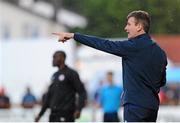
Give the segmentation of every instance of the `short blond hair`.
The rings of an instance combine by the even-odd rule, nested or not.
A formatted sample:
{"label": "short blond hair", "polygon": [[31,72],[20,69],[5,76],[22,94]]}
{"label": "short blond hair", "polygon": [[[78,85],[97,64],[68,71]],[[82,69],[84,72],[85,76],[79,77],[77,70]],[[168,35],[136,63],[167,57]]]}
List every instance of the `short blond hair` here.
{"label": "short blond hair", "polygon": [[136,10],[138,11],[132,11],[132,12],[128,14],[127,19],[131,18],[129,17],[134,17],[135,18],[137,22],[135,23],[141,23],[143,26],[145,32],[148,33],[149,33],[150,26],[150,22],[151,20],[149,14],[147,12],[140,10]]}

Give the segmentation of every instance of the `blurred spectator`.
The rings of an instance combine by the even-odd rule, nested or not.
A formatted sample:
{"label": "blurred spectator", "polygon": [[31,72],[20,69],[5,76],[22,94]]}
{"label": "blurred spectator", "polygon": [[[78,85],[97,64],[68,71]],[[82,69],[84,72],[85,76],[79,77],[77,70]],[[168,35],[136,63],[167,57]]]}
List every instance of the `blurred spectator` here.
{"label": "blurred spectator", "polygon": [[37,103],[36,97],[32,94],[30,87],[27,87],[26,92],[23,98],[22,103],[22,107],[25,108],[32,108],[36,105],[34,104],[38,104]]}
{"label": "blurred spectator", "polygon": [[107,85],[106,85],[101,88],[100,95],[100,105],[102,106],[104,113],[104,122],[119,122],[120,120],[119,116],[118,115],[118,109],[119,111],[121,100],[120,102],[122,92],[122,88],[114,84],[113,78],[113,74],[112,72],[108,72],[107,75],[107,83],[108,81]]}
{"label": "blurred spectator", "polygon": [[103,80],[100,80],[93,95],[93,101],[92,114],[92,121],[95,122],[96,121],[97,111],[97,110],[100,106],[99,107],[100,101],[100,91],[103,85]]}
{"label": "blurred spectator", "polygon": [[162,88],[159,93],[160,104],[163,105],[167,104],[167,97],[165,92]]}
{"label": "blurred spectator", "polygon": [[[83,84],[80,79],[78,73],[74,70],[68,67],[65,63],[66,57],[66,53],[63,51],[56,51],[53,56],[53,65],[54,67],[58,67],[58,71],[53,74],[52,78],[52,82],[48,88],[48,91],[46,95],[45,93],[43,104],[41,110],[37,116],[36,116],[35,120],[37,123],[44,114],[49,107],[50,109],[49,122],[74,122],[75,120],[76,119],[80,117],[81,112],[87,101],[87,94]],[[77,93],[79,95],[77,99],[76,97]]]}
{"label": "blurred spectator", "polygon": [[103,81],[102,79],[99,83],[94,95],[94,100],[96,105],[96,103],[99,103],[100,99],[99,101],[100,96],[99,98],[100,94],[100,91],[103,86]]}
{"label": "blurred spectator", "polygon": [[9,109],[11,106],[9,97],[5,94],[5,90],[2,86],[2,88],[0,88],[0,109]]}
{"label": "blurred spectator", "polygon": [[180,103],[180,83],[175,83],[177,82],[172,83],[172,82],[168,84],[160,90],[159,96],[160,100],[160,104],[165,105],[179,105]]}
{"label": "blurred spectator", "polygon": [[173,105],[178,105],[179,97],[179,93],[177,84],[169,84],[168,89],[166,93],[168,100],[168,104]]}

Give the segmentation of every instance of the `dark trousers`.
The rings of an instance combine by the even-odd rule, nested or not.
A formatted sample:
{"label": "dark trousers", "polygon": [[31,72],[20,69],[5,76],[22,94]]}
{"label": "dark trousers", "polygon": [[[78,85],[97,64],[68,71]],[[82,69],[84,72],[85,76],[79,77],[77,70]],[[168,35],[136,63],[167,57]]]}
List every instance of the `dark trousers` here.
{"label": "dark trousers", "polygon": [[127,122],[125,121],[130,122],[156,122],[158,111],[158,110],[149,109],[145,108],[132,104],[125,104],[124,107],[124,121]]}
{"label": "dark trousers", "polygon": [[74,112],[60,111],[52,111],[49,117],[49,122],[74,122],[75,121],[74,116],[73,112],[74,114]]}
{"label": "dark trousers", "polygon": [[104,113],[104,122],[119,122],[120,120],[119,121],[118,113],[116,112],[112,113]]}

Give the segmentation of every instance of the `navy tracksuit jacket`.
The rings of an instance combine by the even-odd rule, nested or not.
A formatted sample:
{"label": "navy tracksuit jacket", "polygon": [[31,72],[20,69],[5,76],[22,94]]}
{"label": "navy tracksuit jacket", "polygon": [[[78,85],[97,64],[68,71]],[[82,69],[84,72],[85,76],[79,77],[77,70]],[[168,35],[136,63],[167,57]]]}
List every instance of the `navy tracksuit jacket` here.
{"label": "navy tracksuit jacket", "polygon": [[158,93],[160,89],[161,86],[165,85],[166,81],[166,72],[167,58],[165,52],[153,41],[152,40],[148,34],[143,34],[138,36],[134,38],[123,41],[111,41],[93,36],[84,35],[79,33],[75,33],[74,35],[74,39],[79,42],[86,45],[102,51],[103,51],[122,57],[123,75],[123,86],[124,94],[122,102],[123,102],[123,105],[128,103],[137,105],[142,107],[151,109],[156,110],[158,110],[159,106],[159,100]]}

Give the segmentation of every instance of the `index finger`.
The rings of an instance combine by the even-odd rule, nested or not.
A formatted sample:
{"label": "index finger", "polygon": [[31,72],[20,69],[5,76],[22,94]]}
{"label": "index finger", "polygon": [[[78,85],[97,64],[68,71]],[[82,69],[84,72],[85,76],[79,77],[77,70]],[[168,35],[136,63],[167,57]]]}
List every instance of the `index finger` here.
{"label": "index finger", "polygon": [[51,34],[59,36],[60,34],[61,33],[54,32]]}

